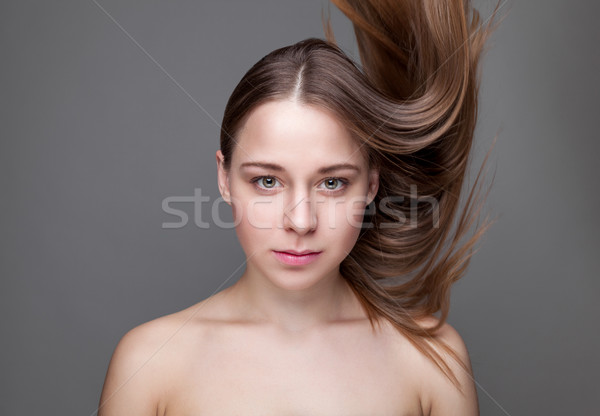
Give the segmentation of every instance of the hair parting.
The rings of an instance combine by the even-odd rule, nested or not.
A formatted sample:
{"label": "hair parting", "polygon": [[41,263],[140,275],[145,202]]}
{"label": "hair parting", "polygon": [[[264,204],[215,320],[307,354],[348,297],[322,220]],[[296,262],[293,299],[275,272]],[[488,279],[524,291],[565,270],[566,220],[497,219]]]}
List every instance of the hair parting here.
{"label": "hair parting", "polygon": [[[388,207],[411,219],[413,204],[417,204],[416,222],[399,221],[384,210],[378,210],[369,218],[373,226],[363,229],[355,246],[340,266],[340,271],[361,302],[373,326],[384,318],[401,332],[459,388],[458,381],[443,353],[467,369],[456,353],[436,335],[448,317],[451,285],[465,273],[477,241],[492,223],[487,219],[477,225],[485,196],[483,184],[488,153],[461,208],[461,197],[469,164],[477,116],[478,70],[482,51],[499,6],[484,23],[468,1],[424,0],[331,0],[353,23],[361,60],[360,67],[337,48],[328,19],[323,20],[327,40],[308,39],[269,53],[248,71],[234,90],[226,106],[221,131],[221,149],[228,170],[235,145],[234,138],[253,109],[266,101],[288,99],[329,110],[346,125],[370,165],[379,171],[379,190],[374,201],[377,206],[387,196],[401,197],[386,201]],[[439,315],[436,326],[427,327],[419,322],[435,314]],[[423,200],[414,201],[413,190],[415,186]],[[434,209],[426,200],[437,200],[438,210]],[[394,227],[384,226],[395,221]]]}

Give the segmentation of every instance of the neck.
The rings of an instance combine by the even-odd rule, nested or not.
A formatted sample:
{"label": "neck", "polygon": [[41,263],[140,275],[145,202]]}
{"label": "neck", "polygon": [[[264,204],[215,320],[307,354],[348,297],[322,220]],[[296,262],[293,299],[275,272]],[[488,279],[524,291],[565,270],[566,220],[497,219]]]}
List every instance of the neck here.
{"label": "neck", "polygon": [[263,277],[255,270],[247,269],[239,281],[230,288],[230,294],[234,298],[240,314],[246,320],[271,324],[283,330],[297,332],[313,328],[320,325],[347,320],[365,318],[361,306],[353,291],[338,270],[308,287],[300,289],[290,289],[278,287]]}

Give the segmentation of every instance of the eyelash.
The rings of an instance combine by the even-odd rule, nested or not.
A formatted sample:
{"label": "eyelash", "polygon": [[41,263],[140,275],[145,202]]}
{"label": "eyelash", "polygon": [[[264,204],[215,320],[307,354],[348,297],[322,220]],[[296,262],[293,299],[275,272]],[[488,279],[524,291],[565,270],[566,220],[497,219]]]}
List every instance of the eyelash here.
{"label": "eyelash", "polygon": [[[326,194],[335,194],[340,192],[344,190],[349,185],[349,181],[347,179],[336,177],[329,177],[325,179],[320,183],[323,183],[329,180],[336,180],[340,182],[340,187],[334,190],[324,189]],[[255,184],[255,187],[262,191],[269,192],[274,192],[274,188],[264,188],[259,185],[259,181],[265,178],[271,178],[278,182],[281,182],[275,176],[269,175],[259,176],[251,179],[251,183]]]}

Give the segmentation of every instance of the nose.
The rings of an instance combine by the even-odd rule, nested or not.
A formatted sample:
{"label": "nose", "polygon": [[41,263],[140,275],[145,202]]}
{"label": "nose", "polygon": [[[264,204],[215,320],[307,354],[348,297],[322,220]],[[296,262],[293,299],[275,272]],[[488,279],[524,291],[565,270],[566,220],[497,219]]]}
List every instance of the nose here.
{"label": "nose", "polygon": [[283,213],[283,225],[284,229],[292,230],[299,234],[306,234],[314,230],[317,225],[317,219],[316,210],[310,198],[305,194],[303,195],[296,195],[293,201],[286,206]]}

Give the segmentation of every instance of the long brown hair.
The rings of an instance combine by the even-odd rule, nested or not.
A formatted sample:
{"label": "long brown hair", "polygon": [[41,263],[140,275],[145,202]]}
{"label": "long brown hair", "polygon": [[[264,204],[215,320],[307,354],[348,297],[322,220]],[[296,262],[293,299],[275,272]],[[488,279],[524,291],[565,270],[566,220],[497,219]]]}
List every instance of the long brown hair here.
{"label": "long brown hair", "polygon": [[[379,187],[374,206],[386,206],[365,219],[365,225],[354,248],[340,265],[340,271],[358,297],[374,325],[381,318],[388,320],[400,331],[451,380],[458,385],[457,379],[447,363],[432,345],[440,346],[466,368],[451,348],[435,337],[436,331],[445,323],[449,309],[450,286],[465,273],[475,243],[489,223],[477,227],[472,237],[466,238],[479,214],[482,198],[479,174],[460,210],[460,197],[471,151],[477,114],[478,61],[491,25],[482,23],[468,1],[427,0],[419,1],[377,0],[331,0],[353,22],[362,62],[361,69],[337,47],[328,23],[325,28],[328,41],[308,39],[269,53],[247,72],[232,93],[224,113],[220,142],[226,169],[230,168],[236,135],[251,110],[267,101],[292,97],[302,103],[323,107],[336,114],[359,143],[370,166],[379,169]],[[436,326],[427,327],[417,322],[436,313],[440,315]]]}

